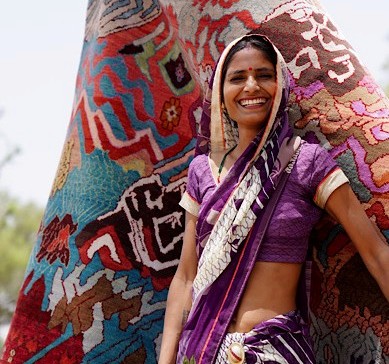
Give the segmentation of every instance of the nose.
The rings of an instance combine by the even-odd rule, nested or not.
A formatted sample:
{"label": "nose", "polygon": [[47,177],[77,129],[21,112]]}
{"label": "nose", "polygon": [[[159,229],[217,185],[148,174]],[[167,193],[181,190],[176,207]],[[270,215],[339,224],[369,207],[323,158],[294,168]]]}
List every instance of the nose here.
{"label": "nose", "polygon": [[245,88],[248,91],[258,90],[260,87],[255,77],[251,75],[249,75],[246,81]]}

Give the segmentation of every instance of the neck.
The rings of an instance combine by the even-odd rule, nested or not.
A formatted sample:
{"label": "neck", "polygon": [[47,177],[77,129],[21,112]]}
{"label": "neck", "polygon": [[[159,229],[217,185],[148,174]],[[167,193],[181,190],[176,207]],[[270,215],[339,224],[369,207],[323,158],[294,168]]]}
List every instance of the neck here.
{"label": "neck", "polygon": [[236,149],[234,150],[234,154],[237,158],[238,157],[246,150],[248,146],[258,134],[261,131],[251,129],[247,129],[239,128],[239,140]]}

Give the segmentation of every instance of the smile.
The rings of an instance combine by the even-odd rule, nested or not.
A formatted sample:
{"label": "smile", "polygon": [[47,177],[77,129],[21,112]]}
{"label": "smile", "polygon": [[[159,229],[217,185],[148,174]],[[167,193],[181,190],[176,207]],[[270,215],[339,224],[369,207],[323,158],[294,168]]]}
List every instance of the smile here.
{"label": "smile", "polygon": [[239,101],[239,104],[242,106],[261,105],[267,102],[266,98],[255,98],[253,99],[244,99]]}

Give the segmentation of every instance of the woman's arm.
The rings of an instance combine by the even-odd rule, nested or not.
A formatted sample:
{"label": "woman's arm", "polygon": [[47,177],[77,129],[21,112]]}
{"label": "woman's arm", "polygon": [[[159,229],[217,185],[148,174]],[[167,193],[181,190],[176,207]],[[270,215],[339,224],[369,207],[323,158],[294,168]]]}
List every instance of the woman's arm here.
{"label": "woman's arm", "polygon": [[182,250],[179,264],[170,286],[168,296],[165,317],[161,349],[158,364],[171,364],[176,363],[176,358],[180,334],[185,323],[191,307],[192,301],[192,283],[197,271],[197,258],[195,242],[195,232],[197,217],[187,212],[186,217],[185,229]]}
{"label": "woman's arm", "polygon": [[352,190],[349,184],[344,184],[335,190],[328,199],[325,208],[343,227],[355,245],[364,262],[368,269],[379,285],[385,297],[389,302],[389,246],[380,232],[378,228],[375,227],[366,214],[362,206]]}

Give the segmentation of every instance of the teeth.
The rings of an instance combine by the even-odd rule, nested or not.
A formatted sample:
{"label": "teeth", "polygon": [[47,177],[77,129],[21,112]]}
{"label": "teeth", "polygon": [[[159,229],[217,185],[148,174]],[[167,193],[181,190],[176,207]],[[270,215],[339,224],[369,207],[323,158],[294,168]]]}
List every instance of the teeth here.
{"label": "teeth", "polygon": [[264,98],[257,98],[255,99],[245,99],[240,101],[240,103],[242,106],[246,106],[253,105],[262,104],[266,102],[266,99]]}

